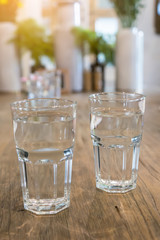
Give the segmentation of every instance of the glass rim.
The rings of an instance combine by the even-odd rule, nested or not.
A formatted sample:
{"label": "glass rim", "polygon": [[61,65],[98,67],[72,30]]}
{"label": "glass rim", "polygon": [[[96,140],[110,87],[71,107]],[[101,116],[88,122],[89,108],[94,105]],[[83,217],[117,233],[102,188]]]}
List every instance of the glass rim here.
{"label": "glass rim", "polygon": [[[77,106],[77,102],[73,100],[66,99],[60,98],[33,98],[31,99],[26,99],[15,101],[11,103],[10,102],[11,109],[28,111],[32,110],[36,111],[37,110],[51,109],[58,108],[62,108],[75,107]],[[60,103],[60,102],[64,103],[63,105],[59,105],[53,106],[55,105],[47,106],[26,106],[23,104],[34,102],[32,101],[36,101],[36,102],[40,101],[44,102],[45,101],[55,101]]]}
{"label": "glass rim", "polygon": [[[144,100],[147,97],[144,95],[139,93],[133,92],[103,92],[99,93],[96,93],[89,95],[89,99],[90,101],[95,100],[105,102],[105,101],[108,102],[121,102],[125,101],[130,102],[135,102]],[[106,97],[105,99],[100,97],[104,97],[102,96]],[[113,98],[113,96],[115,97],[117,98]]]}

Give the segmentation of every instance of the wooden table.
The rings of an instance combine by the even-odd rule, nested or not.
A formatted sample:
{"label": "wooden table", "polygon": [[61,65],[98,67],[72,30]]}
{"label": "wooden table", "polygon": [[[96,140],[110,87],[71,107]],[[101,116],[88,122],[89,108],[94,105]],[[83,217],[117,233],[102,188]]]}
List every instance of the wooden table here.
{"label": "wooden table", "polygon": [[13,139],[11,116],[9,103],[15,100],[23,98],[23,96],[14,94],[0,94],[0,190],[0,240],[27,240],[25,239],[34,240],[57,240],[70,239],[74,240],[103,239],[109,239],[121,240],[125,239],[142,240],[160,239],[160,96],[147,97],[144,131],[140,157],[138,181],[136,189],[125,194],[110,194],[96,189],[95,185],[94,166],[92,143],[90,138],[88,106],[88,94],[74,94],[65,97],[78,100],[78,106],[77,127],[75,151],[73,165],[73,169],[71,193],[71,206],[67,209],[55,215],[47,216],[37,216],[23,210],[22,194],[20,183],[20,178],[18,162]]}

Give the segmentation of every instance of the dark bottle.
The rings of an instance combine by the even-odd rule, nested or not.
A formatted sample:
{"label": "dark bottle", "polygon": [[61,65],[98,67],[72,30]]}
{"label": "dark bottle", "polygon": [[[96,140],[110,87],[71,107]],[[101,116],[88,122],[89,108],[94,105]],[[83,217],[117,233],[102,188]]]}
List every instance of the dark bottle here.
{"label": "dark bottle", "polygon": [[158,34],[160,34],[160,0],[156,0],[155,13],[155,32]]}
{"label": "dark bottle", "polygon": [[105,79],[104,78],[104,66],[105,68],[104,64],[99,62],[98,57],[97,55],[96,58],[95,63],[91,64],[91,73],[92,89],[94,91],[104,91],[104,86],[105,88],[104,83]]}

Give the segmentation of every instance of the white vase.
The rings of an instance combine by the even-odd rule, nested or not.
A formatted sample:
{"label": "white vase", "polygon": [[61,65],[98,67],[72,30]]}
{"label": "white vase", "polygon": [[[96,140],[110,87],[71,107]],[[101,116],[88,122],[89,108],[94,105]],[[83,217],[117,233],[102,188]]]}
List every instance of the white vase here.
{"label": "white vase", "polygon": [[5,23],[0,23],[0,91],[9,92],[14,92],[19,91],[21,90],[20,77],[20,68],[16,49],[14,44],[13,43],[9,43],[9,40],[14,37],[13,36],[15,29],[15,24],[8,22],[3,22]]}
{"label": "white vase", "polygon": [[55,33],[54,37],[55,57],[56,65],[58,69],[67,70],[68,72],[70,83],[70,90],[77,91],[77,92],[82,90],[83,86],[83,82],[82,73],[83,69],[82,62],[82,55],[80,51],[75,45],[73,36],[71,32],[72,31],[64,30],[56,30]]}
{"label": "white vase", "polygon": [[57,26],[55,31],[54,32],[54,45],[55,59],[57,68],[67,71],[68,73],[69,78],[70,82],[70,90],[77,91],[82,91],[83,87],[83,69],[82,54],[80,50],[75,46],[75,42],[73,34],[71,32],[72,27],[81,25],[80,24],[80,5],[78,1],[66,0],[60,0],[58,3],[57,22]]}
{"label": "white vase", "polygon": [[116,54],[116,71],[117,81],[116,85],[118,90],[123,91],[133,91],[141,93],[143,92],[143,69],[144,47],[144,39],[143,32],[138,30],[137,28],[131,28],[133,29],[125,28],[119,31],[117,35]]}

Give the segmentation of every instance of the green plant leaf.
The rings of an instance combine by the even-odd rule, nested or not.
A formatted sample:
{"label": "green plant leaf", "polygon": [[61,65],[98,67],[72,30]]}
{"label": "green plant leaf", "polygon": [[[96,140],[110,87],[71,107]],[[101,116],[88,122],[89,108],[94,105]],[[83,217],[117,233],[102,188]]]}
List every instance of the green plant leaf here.
{"label": "green plant leaf", "polygon": [[74,36],[75,40],[75,44],[81,49],[83,54],[85,54],[85,46],[87,45],[89,48],[90,53],[94,54],[96,58],[97,58],[100,53],[104,54],[106,63],[111,62],[109,63],[114,63],[114,52],[115,46],[108,43],[107,42],[103,37],[103,36],[98,34],[94,31],[88,29],[84,29],[80,27],[75,27],[71,30]]}
{"label": "green plant leaf", "polygon": [[41,58],[42,56],[46,56],[53,60],[54,53],[53,48],[53,36],[49,35],[47,35],[45,29],[41,26],[37,24],[35,20],[31,19],[28,19],[21,22],[17,23],[17,28],[14,35],[13,39],[10,40],[15,43],[15,44],[19,50],[20,53],[22,54],[27,51],[30,51],[32,59],[35,61],[35,65],[40,65],[41,63]]}
{"label": "green plant leaf", "polygon": [[141,10],[144,6],[145,5],[141,2],[144,0],[109,0],[112,2],[116,12],[118,16],[119,17],[123,27],[128,28],[133,27],[137,18],[137,17]]}

